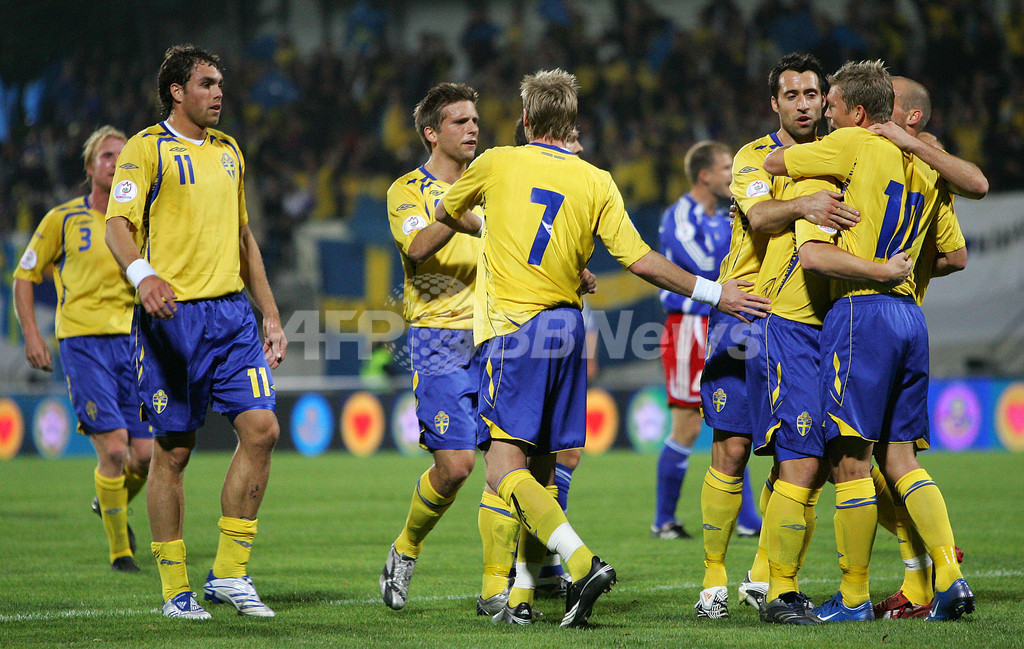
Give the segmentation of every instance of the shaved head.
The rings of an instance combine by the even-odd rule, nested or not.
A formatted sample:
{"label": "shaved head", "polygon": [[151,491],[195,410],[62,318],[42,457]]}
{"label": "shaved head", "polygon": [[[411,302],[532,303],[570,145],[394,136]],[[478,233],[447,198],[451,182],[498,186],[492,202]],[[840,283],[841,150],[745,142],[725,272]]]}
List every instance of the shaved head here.
{"label": "shaved head", "polygon": [[929,92],[923,85],[911,79],[900,76],[893,76],[892,81],[894,92],[894,107],[892,119],[898,125],[904,128],[910,128],[917,132],[923,131],[931,116],[931,101]]}

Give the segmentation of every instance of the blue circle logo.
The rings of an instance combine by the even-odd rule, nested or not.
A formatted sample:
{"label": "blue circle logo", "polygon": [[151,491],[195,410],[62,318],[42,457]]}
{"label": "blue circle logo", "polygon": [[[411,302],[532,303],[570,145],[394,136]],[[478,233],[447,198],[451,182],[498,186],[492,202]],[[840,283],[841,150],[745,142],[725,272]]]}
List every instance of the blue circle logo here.
{"label": "blue circle logo", "polygon": [[293,443],[299,452],[308,457],[314,457],[323,454],[330,444],[334,427],[334,417],[327,400],[321,395],[317,393],[307,393],[298,399],[292,411],[291,420],[291,434]]}

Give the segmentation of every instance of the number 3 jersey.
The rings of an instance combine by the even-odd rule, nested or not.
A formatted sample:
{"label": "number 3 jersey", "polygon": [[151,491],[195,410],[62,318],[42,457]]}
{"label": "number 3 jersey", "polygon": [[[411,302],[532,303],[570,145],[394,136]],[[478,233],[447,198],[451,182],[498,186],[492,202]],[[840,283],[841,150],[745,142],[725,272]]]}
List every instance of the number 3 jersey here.
{"label": "number 3 jersey", "polygon": [[[883,263],[898,252],[906,252],[915,262],[920,255],[923,243],[937,212],[936,203],[940,198],[936,188],[937,174],[927,165],[920,163],[883,137],[859,127],[839,128],[819,141],[790,147],[785,153],[786,167],[793,178],[824,176],[836,178],[843,186],[845,202],[860,210],[861,222],[835,238],[806,223],[797,225],[798,246],[809,240],[834,241],[841,248],[861,258]],[[832,281],[832,298],[871,294],[893,294],[915,297],[914,275],[892,290],[880,284],[843,281]]]}
{"label": "number 3 jersey", "polygon": [[53,277],[58,299],[55,320],[56,337],[61,340],[70,336],[127,334],[131,331],[132,311],[135,291],[124,275],[105,243],[105,226],[104,215],[90,206],[88,197],[80,197],[62,204],[47,213],[35,231],[14,273],[15,278],[40,283],[46,267],[53,263]]}
{"label": "number 3 jersey", "polygon": [[244,160],[234,139],[214,129],[208,129],[206,137],[199,145],[176,135],[162,122],[142,131],[128,141],[119,157],[106,218],[124,217],[132,224],[141,254],[171,287],[179,301],[214,298],[241,291],[244,286],[240,276],[239,229],[248,222],[244,192]]}
{"label": "number 3 jersey", "polygon": [[483,291],[478,291],[478,306],[474,311],[474,337],[477,345],[495,336],[511,334],[543,310],[565,306],[580,309],[582,302],[577,291],[581,275],[594,249],[595,235],[625,268],[650,252],[624,210],[623,200],[610,174],[556,146],[533,143],[524,146],[491,148],[478,157],[442,199],[447,212],[458,217],[474,205],[482,205],[487,215],[487,227],[481,264]]}

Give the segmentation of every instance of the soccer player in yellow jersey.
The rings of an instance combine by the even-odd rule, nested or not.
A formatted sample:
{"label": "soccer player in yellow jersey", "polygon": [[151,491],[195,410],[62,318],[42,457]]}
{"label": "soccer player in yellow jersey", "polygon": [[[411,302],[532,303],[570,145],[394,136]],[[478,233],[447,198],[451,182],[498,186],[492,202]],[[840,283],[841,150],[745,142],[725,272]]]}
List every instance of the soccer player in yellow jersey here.
{"label": "soccer player in yellow jersey", "polygon": [[135,294],[104,242],[105,214],[117,160],[127,138],[117,129],[107,125],[92,133],[85,143],[83,155],[90,186],[90,194],[71,200],[51,210],[40,223],[14,273],[14,305],[26,342],[26,358],[33,368],[52,372],[51,356],[36,324],[34,310],[34,284],[41,282],[43,271],[51,264],[59,300],[55,323],[69,394],[78,419],[78,432],[88,435],[99,460],[94,475],[97,496],[92,509],[101,515],[109,546],[109,560],[114,571],[137,572],[134,535],[127,523],[127,506],[146,482],[153,445],[153,431],[139,419],[133,360],[129,336]]}
{"label": "soccer player in yellow jersey", "polygon": [[916,262],[935,214],[937,172],[907,156],[892,143],[866,129],[873,124],[889,121],[893,110],[892,82],[881,61],[848,63],[832,76],[826,115],[837,130],[820,141],[773,152],[764,162],[768,172],[795,177],[830,176],[844,184],[847,200],[861,211],[862,222],[835,240],[825,233],[797,229],[799,256],[804,268],[831,277],[834,302],[823,323],[820,380],[827,446],[837,493],[836,538],[843,549],[841,590],[814,613],[825,622],[874,619],[868,588],[868,567],[877,519],[876,489],[869,473],[873,450],[885,476],[908,511],[935,565],[936,592],[928,620],[956,619],[974,610],[974,596],[959,569],[948,514],[940,491],[915,457],[915,443],[928,437],[927,399],[928,359],[927,330],[915,297],[913,275],[895,288],[857,281],[850,269],[863,260],[882,263],[903,252]]}
{"label": "soccer player in yellow jersey", "polygon": [[[763,170],[763,161],[770,151],[784,145],[814,140],[823,109],[824,74],[816,58],[807,54],[794,53],[784,56],[772,69],[767,80],[772,107],[778,114],[781,128],[742,147],[734,159],[731,190],[739,211],[733,222],[729,252],[721,264],[719,281],[739,279],[757,283],[771,232],[790,231],[794,220],[804,218],[827,227],[844,229],[857,222],[857,212],[844,203],[836,188],[821,189],[805,195],[792,191],[787,178],[774,177]],[[712,464],[704,479],[701,500],[704,533],[705,573],[702,592],[695,607],[698,617],[717,618],[727,617],[727,579],[724,560],[740,508],[744,470],[751,451],[751,404],[747,383],[748,365],[754,365],[762,345],[760,320],[748,326],[712,309],[708,321],[707,358],[701,381],[702,412],[706,423],[713,429]],[[739,588],[740,600],[760,608],[768,589],[769,568],[766,548],[767,532],[762,526],[762,542],[752,567]],[[760,499],[763,513],[774,481],[770,478]]]}
{"label": "soccer player in yellow jersey", "polygon": [[740,290],[741,281],[719,284],[687,273],[644,245],[624,210],[622,199],[610,175],[567,151],[566,142],[576,123],[578,87],[574,75],[556,69],[527,76],[521,84],[525,127],[530,145],[493,148],[479,156],[436,206],[435,219],[457,231],[474,232],[481,227],[480,219],[467,210],[484,203],[488,222],[480,270],[483,274],[482,305],[475,310],[475,341],[482,344],[486,371],[481,383],[481,415],[489,426],[490,440],[486,445],[487,482],[517,515],[530,533],[519,554],[527,569],[517,574],[504,617],[511,623],[527,624],[532,621],[533,582],[544,555],[543,545],[562,556],[574,581],[567,595],[563,627],[586,625],[596,599],[616,582],[615,571],[587,548],[568,522],[556,499],[542,486],[551,482],[556,452],[584,446],[586,369],[579,278],[592,252],[596,235],[625,268],[656,285],[693,297],[739,317],[761,316],[770,301]]}
{"label": "soccer player in yellow jersey", "polygon": [[[197,619],[210,617],[190,592],[183,535],[184,505],[183,474],[209,405],[230,419],[239,442],[227,472],[221,496],[220,538],[217,553],[203,589],[207,602],[231,602],[242,616],[272,617],[275,613],[261,601],[246,567],[257,530],[257,514],[267,487],[272,452],[280,432],[271,370],[283,360],[287,343],[257,244],[248,223],[244,190],[245,162],[234,139],[213,128],[219,122],[223,100],[223,73],[218,56],[188,44],[168,48],[158,75],[159,97],[167,119],[132,136],[122,153],[107,214],[106,242],[138,292],[133,327],[139,396],[144,416],[158,429],[151,470],[148,504],[154,552],[162,579],[164,616]],[[257,322],[243,288],[262,312],[265,341],[261,344]]]}
{"label": "soccer player in yellow jersey", "polygon": [[[474,468],[479,424],[477,406],[480,366],[472,336],[473,302],[482,239],[432,223],[435,204],[475,156],[478,135],[477,92],[465,84],[443,83],[433,87],[416,106],[413,115],[417,131],[430,156],[425,164],[395,181],[388,192],[388,220],[405,269],[404,304],[417,413],[420,424],[420,443],[433,454],[433,464],[417,481],[405,526],[390,550],[380,578],[381,596],[386,605],[395,610],[405,607],[412,574],[424,540],[454,500],[457,493]],[[484,576],[476,611],[481,615],[496,615],[506,606],[509,575],[520,525],[503,501],[486,485],[479,507],[478,521],[484,550]]]}

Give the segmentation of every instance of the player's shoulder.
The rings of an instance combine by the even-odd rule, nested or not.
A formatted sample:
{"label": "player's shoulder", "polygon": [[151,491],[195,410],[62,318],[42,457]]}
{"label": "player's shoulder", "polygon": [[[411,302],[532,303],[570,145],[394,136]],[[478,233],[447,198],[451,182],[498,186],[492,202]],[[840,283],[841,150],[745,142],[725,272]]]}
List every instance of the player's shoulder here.
{"label": "player's shoulder", "polygon": [[218,143],[226,145],[238,151],[240,150],[237,140],[232,136],[220,130],[209,128],[207,131],[210,142],[216,144]]}
{"label": "player's shoulder", "polygon": [[390,186],[387,191],[387,196],[389,200],[393,197],[408,194],[419,194],[418,189],[421,184],[430,180],[429,176],[425,172],[422,167],[419,167],[397,178]]}
{"label": "player's shoulder", "polygon": [[85,196],[80,196],[71,199],[60,204],[51,209],[43,218],[59,215],[63,215],[71,212],[91,209],[88,204]]}

